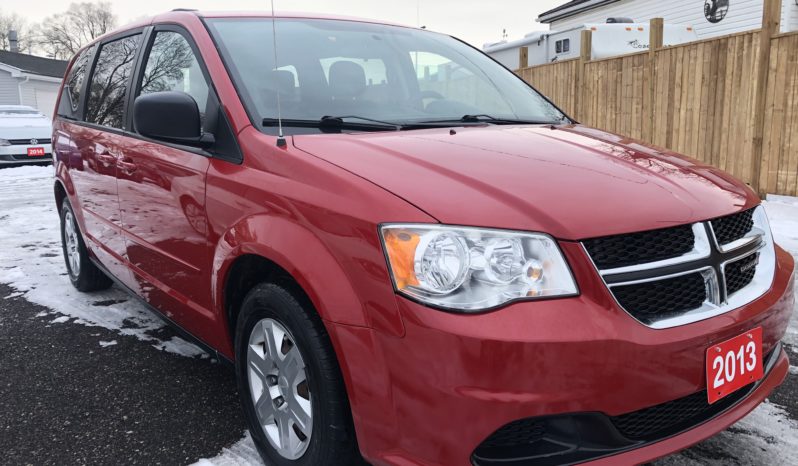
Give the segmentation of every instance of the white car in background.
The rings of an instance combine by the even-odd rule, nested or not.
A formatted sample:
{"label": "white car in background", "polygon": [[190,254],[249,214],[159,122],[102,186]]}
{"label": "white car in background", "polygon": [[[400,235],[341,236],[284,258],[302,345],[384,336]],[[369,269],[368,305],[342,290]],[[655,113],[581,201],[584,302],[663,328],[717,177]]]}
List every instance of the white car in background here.
{"label": "white car in background", "polygon": [[0,105],[0,165],[15,165],[27,163],[33,163],[52,162],[51,147],[51,140],[52,128],[50,119],[37,110],[29,106],[11,105]]}

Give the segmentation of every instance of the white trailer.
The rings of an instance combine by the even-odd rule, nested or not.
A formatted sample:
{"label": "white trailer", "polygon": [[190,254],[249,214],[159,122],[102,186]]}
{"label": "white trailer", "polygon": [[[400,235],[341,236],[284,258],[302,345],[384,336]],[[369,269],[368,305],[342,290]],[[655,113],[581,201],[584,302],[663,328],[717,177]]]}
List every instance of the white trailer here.
{"label": "white trailer", "polygon": [[[592,42],[591,59],[597,59],[643,51],[649,48],[649,23],[616,22],[614,23],[586,23],[560,31],[530,33],[522,40],[492,44],[487,44],[483,49],[486,53],[507,67],[513,70],[519,68],[520,47],[528,47],[528,65],[532,66],[579,57],[581,52],[581,30],[592,30]],[[699,39],[691,25],[673,25],[665,24],[663,34],[663,45],[675,45]]]}

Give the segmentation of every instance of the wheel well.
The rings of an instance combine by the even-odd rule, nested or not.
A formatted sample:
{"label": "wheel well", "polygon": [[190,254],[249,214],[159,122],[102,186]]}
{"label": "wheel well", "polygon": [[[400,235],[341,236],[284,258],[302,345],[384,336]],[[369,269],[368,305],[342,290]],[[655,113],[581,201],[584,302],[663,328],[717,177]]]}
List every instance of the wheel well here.
{"label": "wheel well", "polygon": [[61,182],[56,181],[54,185],[54,192],[56,204],[59,214],[62,207],[63,202],[67,195],[65,190]]}
{"label": "wheel well", "polygon": [[315,309],[307,295],[297,281],[285,270],[275,263],[261,256],[255,255],[243,255],[235,260],[231,267],[226,280],[224,290],[224,304],[231,340],[234,341],[238,315],[244,299],[248,293],[254,286],[265,282],[278,284],[290,292],[298,300],[309,309]]}

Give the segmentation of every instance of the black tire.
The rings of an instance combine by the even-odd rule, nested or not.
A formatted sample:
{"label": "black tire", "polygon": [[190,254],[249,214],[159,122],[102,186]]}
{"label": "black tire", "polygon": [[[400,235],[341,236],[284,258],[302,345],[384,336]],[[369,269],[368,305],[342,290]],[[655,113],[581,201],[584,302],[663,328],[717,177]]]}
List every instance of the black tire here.
{"label": "black tire", "polygon": [[[60,227],[63,253],[68,275],[73,286],[81,292],[88,292],[108,289],[112,284],[112,280],[103,273],[91,260],[73,211],[68,201],[64,200],[60,214]],[[75,234],[75,239],[77,243],[76,253],[78,254],[77,267],[73,267],[70,262],[68,251],[68,242],[66,233],[67,229],[67,219],[71,219]]]}
{"label": "black tire", "polygon": [[[237,322],[235,335],[236,353],[236,374],[241,402],[252,437],[262,458],[267,465],[288,466],[343,466],[364,464],[357,446],[349,404],[339,366],[327,332],[311,305],[306,299],[298,298],[284,287],[277,284],[264,283],[254,287],[244,299]],[[306,450],[299,458],[292,460],[285,458],[271,445],[258,420],[249,384],[247,361],[250,334],[257,323],[266,318],[275,320],[290,332],[305,363],[308,387],[311,393],[312,419],[312,433]]]}

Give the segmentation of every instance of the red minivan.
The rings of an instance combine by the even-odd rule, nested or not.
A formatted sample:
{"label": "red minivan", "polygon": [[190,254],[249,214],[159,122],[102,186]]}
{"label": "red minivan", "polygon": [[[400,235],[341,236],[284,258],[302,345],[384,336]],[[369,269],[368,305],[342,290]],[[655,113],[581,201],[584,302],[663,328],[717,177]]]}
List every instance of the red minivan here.
{"label": "red minivan", "polygon": [[265,462],[277,465],[346,465],[364,461],[377,465],[501,465],[644,462],[687,447],[726,428],[756,407],[786,376],[789,361],[780,343],[793,309],[793,258],[774,243],[764,209],[751,189],[721,171],[668,151],[577,124],[522,80],[468,44],[439,33],[363,20],[292,14],[173,12],[129,26],[92,42],[74,57],[64,82],[54,124],[55,196],[60,213],[66,266],[75,288],[91,292],[118,283],[215,355],[234,364],[244,410],[252,436]]}

